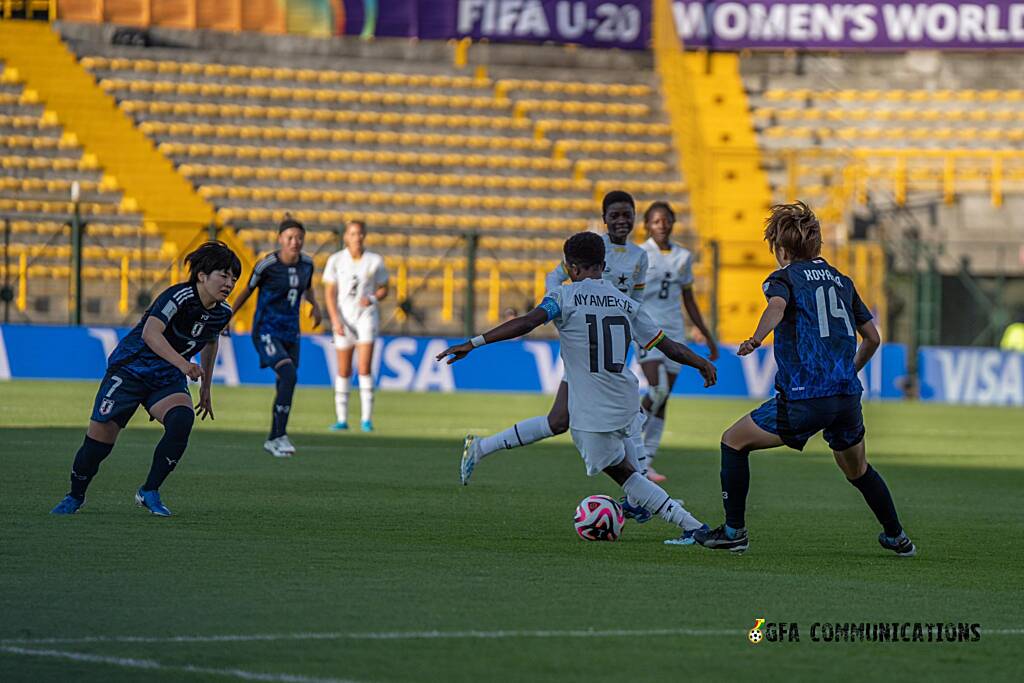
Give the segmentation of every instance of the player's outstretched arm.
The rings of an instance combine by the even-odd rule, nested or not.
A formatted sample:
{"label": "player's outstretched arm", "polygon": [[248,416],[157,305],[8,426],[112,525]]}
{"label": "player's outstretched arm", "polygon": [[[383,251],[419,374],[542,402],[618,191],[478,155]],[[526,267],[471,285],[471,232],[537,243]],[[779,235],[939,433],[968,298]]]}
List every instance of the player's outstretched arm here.
{"label": "player's outstretched arm", "polygon": [[737,353],[741,356],[748,355],[761,345],[767,336],[783,319],[787,303],[782,297],[774,296],[769,299],[768,304],[760,319],[754,334],[748,339],[741,343]]}
{"label": "player's outstretched arm", "polygon": [[683,289],[682,296],[684,307],[689,318],[694,325],[703,336],[707,343],[709,352],[708,356],[711,361],[717,360],[719,356],[719,351],[716,340],[705,323],[698,303],[691,287],[687,287]]}
{"label": "player's outstretched arm", "polygon": [[525,315],[509,320],[477,337],[457,345],[451,346],[436,356],[436,360],[440,361],[448,356],[447,364],[451,364],[465,357],[476,347],[485,344],[514,339],[529,333],[536,328],[548,322],[550,313],[544,308],[538,307]]}
{"label": "player's outstretched arm", "polygon": [[200,390],[199,400],[195,407],[195,411],[204,421],[207,415],[213,420],[214,416],[212,408],[212,380],[215,362],[219,346],[219,338],[205,345],[200,353],[201,367],[203,372]]}
{"label": "player's outstretched arm", "polygon": [[198,380],[202,377],[203,371],[201,367],[189,361],[175,351],[163,334],[166,327],[165,323],[157,318],[150,316],[143,327],[142,338],[145,344],[157,355],[181,371],[190,379]]}
{"label": "player's outstretched arm", "polygon": [[860,335],[862,340],[857,350],[854,360],[855,371],[859,373],[865,366],[873,356],[881,344],[880,334],[873,322],[870,320],[857,326],[857,330]]}
{"label": "player's outstretched arm", "polygon": [[717,383],[717,368],[707,359],[702,357],[685,345],[665,336],[656,346],[664,355],[674,361],[697,369],[705,380],[705,388],[712,386]]}

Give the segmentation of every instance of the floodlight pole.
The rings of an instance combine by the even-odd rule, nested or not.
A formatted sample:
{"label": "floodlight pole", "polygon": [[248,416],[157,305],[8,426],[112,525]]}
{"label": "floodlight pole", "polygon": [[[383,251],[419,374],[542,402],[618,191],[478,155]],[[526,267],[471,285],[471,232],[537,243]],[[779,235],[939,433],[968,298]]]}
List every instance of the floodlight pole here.
{"label": "floodlight pole", "polygon": [[73,205],[73,210],[71,226],[71,265],[73,305],[71,311],[71,324],[77,326],[82,323],[82,239],[83,227],[80,212],[80,188],[78,182],[73,181],[71,191],[71,197]]}
{"label": "floodlight pole", "polygon": [[466,234],[466,290],[464,316],[464,332],[466,337],[474,337],[477,333],[475,322],[476,305],[475,300],[476,265],[479,242],[479,233],[474,231]]}

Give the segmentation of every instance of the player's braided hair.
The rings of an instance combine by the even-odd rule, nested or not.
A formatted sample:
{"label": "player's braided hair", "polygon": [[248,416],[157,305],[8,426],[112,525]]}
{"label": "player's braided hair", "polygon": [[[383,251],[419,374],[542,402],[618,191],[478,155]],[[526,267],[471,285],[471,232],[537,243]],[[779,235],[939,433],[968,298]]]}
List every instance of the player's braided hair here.
{"label": "player's braided hair", "polygon": [[615,203],[628,203],[635,210],[635,200],[629,193],[621,190],[614,190],[607,193],[604,197],[602,203],[602,216],[606,215],[608,210],[609,206]]}
{"label": "player's braided hair", "polygon": [[574,264],[581,268],[589,268],[603,263],[605,259],[605,247],[602,238],[593,232],[581,232],[573,235],[564,242],[563,251],[566,264]]}
{"label": "player's braided hair", "polygon": [[802,202],[771,206],[771,213],[765,223],[764,238],[773,254],[781,246],[792,260],[805,260],[817,257],[821,253],[822,240],[820,224],[812,210]]}
{"label": "player's braided hair", "polygon": [[208,274],[214,271],[219,270],[230,272],[237,278],[241,276],[242,266],[238,257],[224,242],[213,240],[204,243],[185,257],[184,261],[190,273],[189,282],[194,285],[198,280],[198,273]]}
{"label": "player's braided hair", "polygon": [[676,215],[670,204],[665,201],[655,201],[648,207],[644,213],[644,222],[649,223],[655,211],[661,211],[665,212],[669,219],[670,224],[676,222]]}

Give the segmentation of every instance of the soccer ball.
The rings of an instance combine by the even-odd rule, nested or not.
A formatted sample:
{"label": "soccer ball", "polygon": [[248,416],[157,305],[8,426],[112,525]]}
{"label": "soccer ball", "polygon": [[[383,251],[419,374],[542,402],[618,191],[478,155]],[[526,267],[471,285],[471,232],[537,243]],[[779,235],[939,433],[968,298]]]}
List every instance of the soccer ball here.
{"label": "soccer ball", "polygon": [[620,534],[625,520],[623,511],[619,503],[611,497],[604,495],[592,495],[583,499],[576,508],[574,524],[577,533],[582,539],[590,541],[616,541]]}
{"label": "soccer ball", "polygon": [[757,629],[751,629],[748,634],[748,638],[752,644],[756,644],[760,643],[763,636],[761,631]]}

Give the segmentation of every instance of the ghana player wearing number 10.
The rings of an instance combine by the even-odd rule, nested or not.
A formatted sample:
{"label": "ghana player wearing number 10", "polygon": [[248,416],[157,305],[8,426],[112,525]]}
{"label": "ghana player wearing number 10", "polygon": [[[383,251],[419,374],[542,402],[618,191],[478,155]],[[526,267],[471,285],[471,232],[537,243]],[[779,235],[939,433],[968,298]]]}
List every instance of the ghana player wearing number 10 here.
{"label": "ghana player wearing number 10", "polygon": [[[109,455],[120,433],[140,405],[164,427],[164,434],[156,446],[148,478],[135,494],[135,502],[157,516],[167,517],[172,513],[161,501],[159,487],[179,462],[187,446],[196,413],[212,418],[211,382],[220,333],[230,321],[232,311],[226,300],[241,273],[241,264],[237,256],[223,243],[214,241],[203,244],[184,259],[191,275],[188,282],[173,285],[161,293],[126,337],[121,340],[108,359],[107,369],[95,398],[93,411],[83,443],[75,457],[70,478],[71,490],[52,510],[52,514],[67,515],[76,513],[85,501],[86,491],[104,459]],[[194,409],[185,378],[201,381],[199,402]],[[190,361],[196,353],[200,354],[201,366]]]}
{"label": "ghana player wearing number 10", "polygon": [[[736,422],[722,435],[720,472],[726,523],[712,530],[695,532],[694,539],[704,547],[742,552],[750,545],[745,524],[745,504],[749,486],[749,452],[785,445],[800,451],[811,437],[821,431],[846,479],[858,489],[883,528],[878,540],[882,547],[906,558],[916,555],[916,548],[902,528],[889,490],[881,475],[868,464],[865,453],[861,395],[863,391],[858,375],[880,345],[880,336],[851,279],[821,258],[821,230],[815,214],[803,203],[773,206],[763,235],[780,266],[762,284],[767,306],[752,336],[739,346],[740,356],[751,354],[774,329],[774,354],[778,369],[775,382],[776,396]],[[858,348],[855,330],[863,339]]]}

